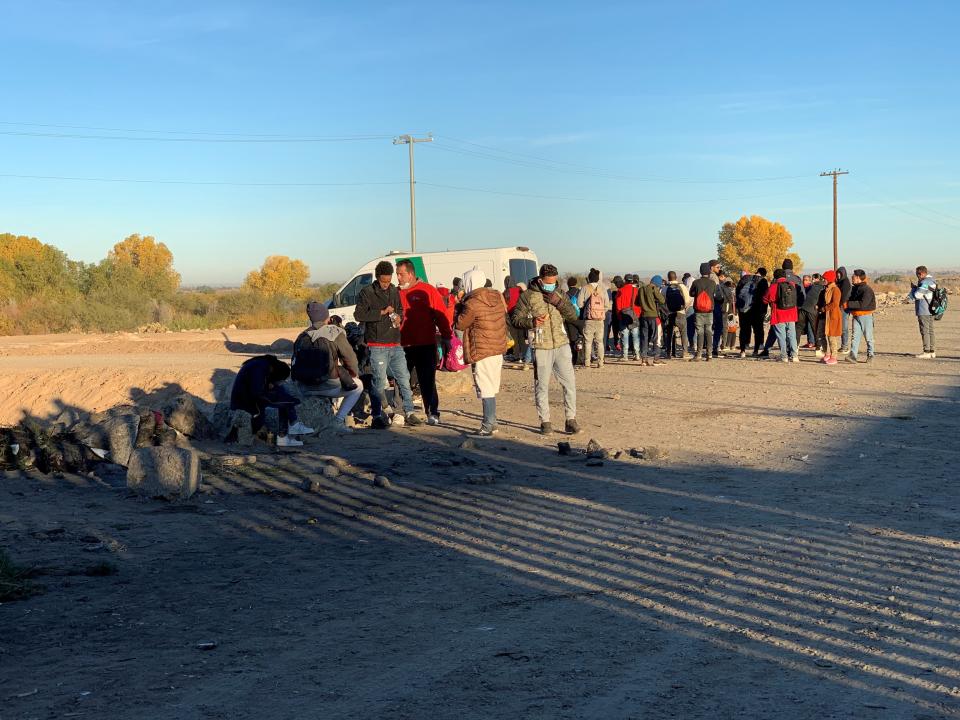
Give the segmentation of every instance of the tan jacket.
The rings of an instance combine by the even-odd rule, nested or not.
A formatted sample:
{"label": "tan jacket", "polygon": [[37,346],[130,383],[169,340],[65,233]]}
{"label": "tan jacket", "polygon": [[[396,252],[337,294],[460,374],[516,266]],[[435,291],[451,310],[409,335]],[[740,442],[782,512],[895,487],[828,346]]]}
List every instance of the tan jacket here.
{"label": "tan jacket", "polygon": [[513,324],[520,328],[536,330],[535,318],[546,316],[546,320],[542,326],[542,339],[531,343],[535,349],[557,349],[571,342],[564,327],[564,321],[574,322],[578,320],[576,311],[568,298],[562,293],[554,291],[559,300],[556,306],[545,301],[541,288],[531,282],[531,287],[522,293],[512,315]]}
{"label": "tan jacket", "polygon": [[507,348],[506,306],[502,294],[492,288],[478,288],[467,295],[463,300],[460,311],[455,323],[456,329],[464,333],[463,343],[466,362],[475,363],[486,358],[505,353]]}

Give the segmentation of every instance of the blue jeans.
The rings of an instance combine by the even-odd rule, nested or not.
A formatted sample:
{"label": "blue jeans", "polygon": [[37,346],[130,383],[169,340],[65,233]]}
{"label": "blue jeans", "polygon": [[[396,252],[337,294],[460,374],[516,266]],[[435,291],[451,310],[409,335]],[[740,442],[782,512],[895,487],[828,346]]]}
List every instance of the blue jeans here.
{"label": "blue jeans", "polygon": [[655,317],[643,317],[639,319],[640,324],[641,336],[640,354],[652,358],[657,357],[657,325]]}
{"label": "blue jeans", "polygon": [[798,352],[797,347],[796,326],[794,322],[776,323],[773,327],[782,357],[796,357]]}
{"label": "blue jeans", "polygon": [[853,326],[852,341],[850,351],[852,357],[856,357],[860,346],[861,338],[865,338],[867,347],[867,357],[873,357],[875,353],[874,340],[874,318],[872,314],[853,317]]}
{"label": "blue jeans", "polygon": [[385,347],[369,347],[371,367],[373,371],[373,390],[377,395],[382,408],[387,406],[386,392],[388,385],[388,374],[394,378],[396,386],[401,396],[404,414],[415,411],[410,384],[410,378],[405,355],[403,348],[399,346]]}
{"label": "blue jeans", "polygon": [[621,331],[621,346],[624,360],[628,357],[629,353],[630,343],[632,337],[634,352],[639,358],[640,348],[640,340],[639,323],[634,321],[634,324],[626,328]]}
{"label": "blue jeans", "polygon": [[843,323],[842,327],[841,348],[849,348],[850,334],[850,312],[844,309],[842,312],[842,319]]}

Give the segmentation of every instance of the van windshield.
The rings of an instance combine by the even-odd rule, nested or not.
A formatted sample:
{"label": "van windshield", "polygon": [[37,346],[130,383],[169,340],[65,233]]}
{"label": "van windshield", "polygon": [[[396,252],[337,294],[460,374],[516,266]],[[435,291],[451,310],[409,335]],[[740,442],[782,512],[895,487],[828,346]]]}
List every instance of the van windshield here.
{"label": "van windshield", "polygon": [[538,274],[538,269],[535,262],[529,259],[509,259],[509,274],[514,283],[527,283]]}
{"label": "van windshield", "polygon": [[358,295],[363,288],[372,283],[373,277],[372,273],[365,273],[355,277],[338,293],[334,295],[329,306],[331,308],[352,306],[356,304]]}

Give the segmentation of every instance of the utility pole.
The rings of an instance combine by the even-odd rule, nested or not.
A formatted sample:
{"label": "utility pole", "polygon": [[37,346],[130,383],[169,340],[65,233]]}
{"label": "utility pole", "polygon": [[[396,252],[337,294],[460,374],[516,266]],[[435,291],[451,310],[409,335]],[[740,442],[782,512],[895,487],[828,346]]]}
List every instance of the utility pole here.
{"label": "utility pole", "polygon": [[838,245],[837,201],[837,177],[840,175],[846,175],[850,172],[837,169],[821,173],[820,177],[832,176],[833,180],[833,268],[835,272],[838,265]]}
{"label": "utility pole", "polygon": [[408,134],[394,138],[393,144],[408,144],[409,148],[409,175],[410,197],[410,223],[411,245],[411,252],[416,253],[416,226],[415,193],[414,156],[414,144],[421,142],[433,142],[432,135],[428,134],[426,138],[416,138]]}

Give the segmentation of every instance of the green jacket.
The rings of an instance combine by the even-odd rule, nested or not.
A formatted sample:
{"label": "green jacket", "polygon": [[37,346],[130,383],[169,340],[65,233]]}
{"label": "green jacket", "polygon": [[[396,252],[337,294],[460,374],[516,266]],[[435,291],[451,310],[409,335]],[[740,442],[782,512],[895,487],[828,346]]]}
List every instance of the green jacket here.
{"label": "green jacket", "polygon": [[644,317],[651,317],[656,318],[658,315],[658,308],[666,303],[662,293],[658,287],[651,283],[648,283],[639,288],[636,303],[641,307]]}
{"label": "green jacket", "polygon": [[556,306],[547,302],[540,287],[533,285],[522,293],[511,315],[511,320],[516,327],[536,330],[535,318],[543,316],[547,318],[542,327],[542,337],[539,342],[535,339],[531,344],[534,349],[556,349],[569,344],[570,340],[564,328],[564,321],[574,322],[578,320],[577,313],[569,299],[560,291],[553,294],[560,300]]}

